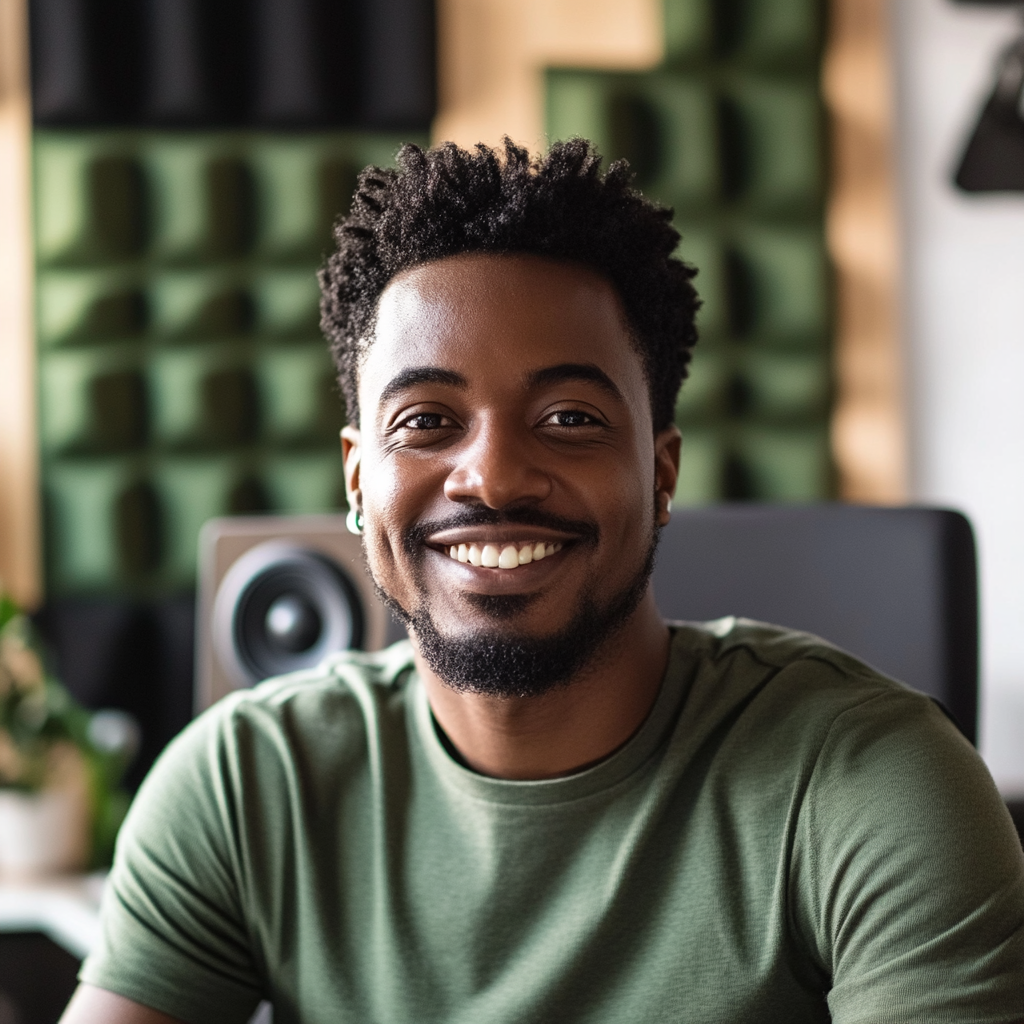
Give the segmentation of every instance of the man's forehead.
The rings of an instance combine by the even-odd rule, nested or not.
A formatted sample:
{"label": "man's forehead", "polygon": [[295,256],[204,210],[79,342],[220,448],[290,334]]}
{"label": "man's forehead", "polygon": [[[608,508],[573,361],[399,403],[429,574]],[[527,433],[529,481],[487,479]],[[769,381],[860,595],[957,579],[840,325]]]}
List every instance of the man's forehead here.
{"label": "man's forehead", "polygon": [[415,267],[395,277],[380,296],[371,349],[382,341],[391,359],[399,355],[413,360],[445,341],[491,345],[498,334],[507,342],[554,334],[594,333],[595,328],[613,331],[621,342],[629,343],[629,331],[617,291],[611,283],[596,271],[576,264],[529,254],[466,254]]}
{"label": "man's forehead", "polygon": [[538,380],[537,371],[549,366],[595,364],[627,396],[637,383],[646,403],[646,384],[616,290],[603,276],[583,266],[539,257],[486,254],[455,257],[411,269],[393,279],[380,298],[374,336],[362,365],[360,385],[363,403],[378,404],[386,391],[395,394],[393,382],[405,368],[435,367],[481,378],[497,378],[515,386],[524,381]]}

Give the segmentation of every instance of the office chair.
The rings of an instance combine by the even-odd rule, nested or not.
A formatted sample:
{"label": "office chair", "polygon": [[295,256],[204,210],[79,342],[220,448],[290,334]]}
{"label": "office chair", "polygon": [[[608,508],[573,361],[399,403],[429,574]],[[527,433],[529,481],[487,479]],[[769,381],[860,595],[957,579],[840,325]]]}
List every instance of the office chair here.
{"label": "office chair", "polygon": [[955,511],[927,508],[882,508],[834,504],[799,506],[739,504],[675,510],[662,534],[653,581],[659,608],[667,619],[706,620],[732,614],[805,630],[836,644],[881,671],[939,700],[972,743],[976,742],[978,669],[977,574],[973,534],[968,519]]}

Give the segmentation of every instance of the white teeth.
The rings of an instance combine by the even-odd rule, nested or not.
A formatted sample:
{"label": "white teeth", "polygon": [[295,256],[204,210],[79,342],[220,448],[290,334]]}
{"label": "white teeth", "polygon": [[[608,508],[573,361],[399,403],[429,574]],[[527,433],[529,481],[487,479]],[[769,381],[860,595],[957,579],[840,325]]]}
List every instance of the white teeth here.
{"label": "white teeth", "polygon": [[525,544],[518,548],[515,544],[506,544],[502,546],[495,544],[462,544],[450,546],[446,551],[452,559],[464,563],[491,568],[512,569],[540,560],[561,550],[563,543],[550,543],[538,542]]}

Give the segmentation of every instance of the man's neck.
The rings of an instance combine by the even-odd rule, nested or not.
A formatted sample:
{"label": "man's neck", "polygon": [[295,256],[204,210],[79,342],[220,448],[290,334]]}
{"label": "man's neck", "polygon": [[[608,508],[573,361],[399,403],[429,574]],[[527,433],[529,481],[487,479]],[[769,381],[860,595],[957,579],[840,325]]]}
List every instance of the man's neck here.
{"label": "man's neck", "polygon": [[601,760],[623,745],[645,720],[657,697],[669,656],[669,633],[654,604],[653,595],[649,590],[639,607],[602,650],[598,659],[582,676],[539,697],[503,698],[454,691],[432,672],[417,652],[416,661],[436,721],[467,765],[482,774],[503,779],[533,780],[569,775]]}

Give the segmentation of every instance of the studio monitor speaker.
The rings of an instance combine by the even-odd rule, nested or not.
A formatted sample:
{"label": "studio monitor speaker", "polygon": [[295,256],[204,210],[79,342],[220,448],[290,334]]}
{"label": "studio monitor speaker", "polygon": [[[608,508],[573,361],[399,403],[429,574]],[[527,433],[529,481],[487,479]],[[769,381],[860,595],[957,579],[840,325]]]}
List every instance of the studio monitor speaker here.
{"label": "studio monitor speaker", "polygon": [[360,539],[347,531],[343,515],[281,517],[271,516],[222,518],[209,521],[200,533],[197,620],[196,712],[201,711],[234,689],[250,686],[272,676],[317,665],[326,655],[349,648],[377,650],[406,635],[377,597],[363,562]]}

